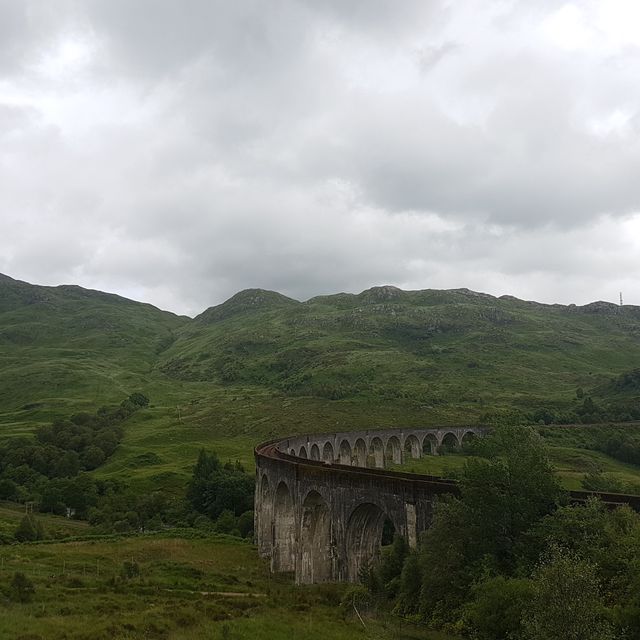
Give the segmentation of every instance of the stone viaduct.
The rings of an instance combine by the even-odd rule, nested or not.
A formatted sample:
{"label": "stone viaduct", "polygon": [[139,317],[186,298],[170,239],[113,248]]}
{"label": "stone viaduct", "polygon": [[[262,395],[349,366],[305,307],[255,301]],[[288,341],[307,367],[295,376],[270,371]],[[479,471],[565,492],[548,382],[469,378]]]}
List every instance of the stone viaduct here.
{"label": "stone viaduct", "polygon": [[[411,547],[416,545],[418,534],[430,526],[434,500],[438,495],[459,493],[455,481],[433,476],[412,474],[385,469],[385,462],[398,463],[427,454],[436,454],[444,447],[460,447],[467,439],[483,435],[484,429],[476,427],[400,429],[362,431],[300,436],[271,441],[256,447],[255,537],[261,556],[270,558],[272,572],[294,572],[297,584],[358,580],[360,568],[375,559],[379,551],[385,523],[406,539]],[[581,503],[594,494],[611,507],[628,504],[640,512],[640,496],[578,491],[570,491],[569,500]]]}
{"label": "stone viaduct", "polygon": [[434,497],[446,493],[457,493],[457,483],[442,478],[387,470],[384,462],[398,463],[427,454],[436,454],[444,447],[460,447],[466,440],[483,434],[479,427],[407,429],[388,429],[301,436],[264,443],[255,449],[256,467],[255,533],[260,555],[270,558],[272,572],[293,571],[298,584],[332,581],[356,581],[361,568],[378,554],[385,521],[412,546],[416,545],[418,534],[430,525]]}

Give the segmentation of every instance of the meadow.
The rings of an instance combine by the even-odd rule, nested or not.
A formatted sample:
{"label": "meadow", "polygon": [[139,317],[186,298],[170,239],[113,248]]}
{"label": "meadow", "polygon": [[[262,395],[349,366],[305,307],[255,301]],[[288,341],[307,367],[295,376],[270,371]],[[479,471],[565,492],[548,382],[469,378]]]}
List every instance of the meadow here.
{"label": "meadow", "polygon": [[355,638],[440,640],[446,637],[391,618],[364,618],[364,625],[351,614],[343,619],[337,612],[344,586],[330,585],[295,588],[288,576],[272,576],[252,545],[232,537],[200,535],[193,531],[141,536],[107,537],[0,547],[0,585],[6,586],[16,571],[25,573],[36,589],[32,601],[24,603],[3,602],[0,620],[0,637],[25,640],[52,639],[94,640],[120,638],[196,639],[213,638],[240,640],[257,638],[267,640],[291,639],[344,640]]}

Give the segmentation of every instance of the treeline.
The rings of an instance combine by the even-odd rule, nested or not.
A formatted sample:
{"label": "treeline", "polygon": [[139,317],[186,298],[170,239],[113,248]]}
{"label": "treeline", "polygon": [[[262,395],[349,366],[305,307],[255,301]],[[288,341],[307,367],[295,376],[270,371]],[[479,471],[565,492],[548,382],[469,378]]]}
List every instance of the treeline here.
{"label": "treeline", "polygon": [[595,499],[584,506],[568,505],[548,460],[542,439],[532,428],[501,428],[482,442],[484,458],[468,460],[460,479],[461,497],[443,499],[436,505],[432,527],[424,533],[416,550],[410,551],[402,541],[395,541],[378,565],[362,572],[363,586],[350,590],[345,598],[361,606],[378,607],[387,603],[397,614],[446,631],[481,640],[522,640],[640,638],[640,563],[640,516],[627,507],[610,510]]}
{"label": "treeline", "polygon": [[530,412],[514,409],[509,409],[485,412],[480,417],[480,422],[491,426],[528,424],[533,425],[546,425],[557,424],[561,425],[576,424],[598,424],[612,422],[623,422],[640,421],[640,403],[632,401],[617,404],[613,403],[605,404],[596,403],[591,396],[582,396],[576,406],[569,410],[550,407],[540,407]]}
{"label": "treeline", "polygon": [[10,439],[0,444],[0,499],[22,502],[35,502],[41,510],[54,513],[64,513],[68,507],[85,516],[95,487],[92,480],[82,472],[94,470],[113,454],[123,436],[122,423],[137,410],[148,405],[149,401],[142,393],[133,393],[117,407],[101,407],[95,414],[78,413],[65,420],[59,420],[37,429],[34,436]]}

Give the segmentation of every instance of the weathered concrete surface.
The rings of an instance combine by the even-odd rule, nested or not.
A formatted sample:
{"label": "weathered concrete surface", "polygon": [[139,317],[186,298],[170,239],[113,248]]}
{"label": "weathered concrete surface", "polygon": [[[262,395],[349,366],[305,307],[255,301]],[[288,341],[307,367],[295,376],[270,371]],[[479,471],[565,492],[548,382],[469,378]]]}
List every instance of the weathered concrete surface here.
{"label": "weathered concrete surface", "polygon": [[295,437],[264,444],[256,449],[256,481],[255,531],[259,553],[270,558],[272,571],[294,571],[297,583],[313,583],[329,581],[356,581],[362,567],[378,555],[384,522],[389,519],[398,534],[404,536],[412,547],[416,544],[418,534],[430,525],[434,496],[457,491],[455,483],[447,480],[384,470],[385,460],[397,462],[426,453],[435,455],[441,446],[458,446],[467,438],[482,435],[482,430],[474,427],[459,428],[361,431]]}

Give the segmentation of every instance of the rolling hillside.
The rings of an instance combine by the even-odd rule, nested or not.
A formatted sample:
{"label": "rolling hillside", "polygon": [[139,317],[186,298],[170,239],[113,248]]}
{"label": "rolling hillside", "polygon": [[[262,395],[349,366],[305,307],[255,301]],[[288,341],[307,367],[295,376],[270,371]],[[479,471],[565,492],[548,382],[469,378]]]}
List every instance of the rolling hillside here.
{"label": "rolling hillside", "polygon": [[72,286],[42,287],[0,277],[0,437],[23,434],[54,417],[118,401],[136,389],[151,397],[151,408],[132,418],[119,451],[97,472],[106,477],[125,474],[134,481],[180,486],[201,446],[215,447],[222,457],[237,457],[250,465],[252,446],[261,439],[290,432],[499,419],[515,411],[522,415],[571,415],[590,396],[599,408],[613,404],[633,412],[639,408],[640,377],[633,372],[640,362],[640,308],[600,303],[581,306],[544,305],[508,297],[498,298],[465,290],[407,292],[391,287],[376,287],[357,295],[339,294],[298,302],[274,292],[247,289],[191,320],[117,296]]}

